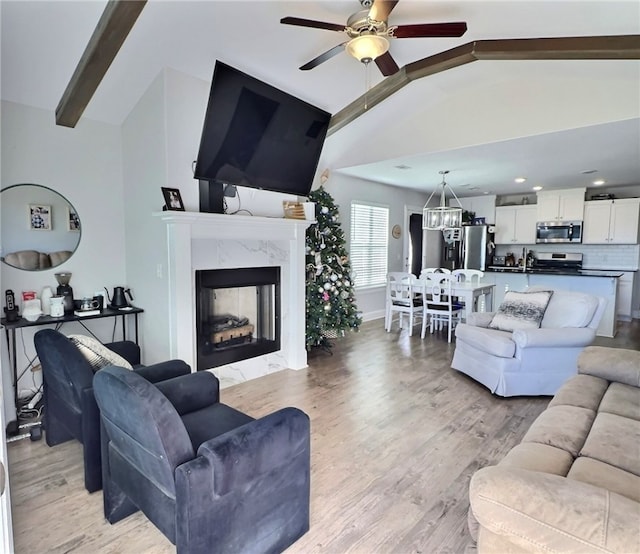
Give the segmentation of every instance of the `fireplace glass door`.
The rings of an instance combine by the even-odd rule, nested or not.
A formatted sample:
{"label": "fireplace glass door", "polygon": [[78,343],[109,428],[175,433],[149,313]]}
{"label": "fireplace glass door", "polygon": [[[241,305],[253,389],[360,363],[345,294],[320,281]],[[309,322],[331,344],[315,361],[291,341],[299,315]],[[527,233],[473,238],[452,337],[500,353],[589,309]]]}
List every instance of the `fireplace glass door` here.
{"label": "fireplace glass door", "polygon": [[280,267],[260,267],[248,268],[196,271],[196,306],[197,358],[198,370],[203,370],[274,352],[280,350]]}

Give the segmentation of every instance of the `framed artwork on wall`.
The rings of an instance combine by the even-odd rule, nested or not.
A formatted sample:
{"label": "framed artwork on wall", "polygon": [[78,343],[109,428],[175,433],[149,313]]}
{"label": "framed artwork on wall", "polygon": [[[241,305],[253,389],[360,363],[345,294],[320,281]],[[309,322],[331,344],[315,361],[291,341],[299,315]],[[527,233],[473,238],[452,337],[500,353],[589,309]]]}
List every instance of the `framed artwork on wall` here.
{"label": "framed artwork on wall", "polygon": [[77,213],[68,207],[67,208],[67,217],[68,231],[72,231],[79,232],[80,230],[80,221]]}
{"label": "framed artwork on wall", "polygon": [[51,206],[36,204],[31,204],[28,206],[29,226],[29,230],[42,231],[51,231],[52,227],[51,221]]}
{"label": "framed artwork on wall", "polygon": [[165,202],[165,205],[163,209],[169,210],[180,211],[185,211],[183,203],[179,189],[163,187],[161,187]]}

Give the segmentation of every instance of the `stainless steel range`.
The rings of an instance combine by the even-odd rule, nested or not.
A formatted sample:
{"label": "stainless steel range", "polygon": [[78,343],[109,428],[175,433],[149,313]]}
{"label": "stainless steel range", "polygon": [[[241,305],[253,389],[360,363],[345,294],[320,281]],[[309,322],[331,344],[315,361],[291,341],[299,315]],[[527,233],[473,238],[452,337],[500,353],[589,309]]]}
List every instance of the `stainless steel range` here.
{"label": "stainless steel range", "polygon": [[582,261],[583,257],[582,253],[538,252],[536,256],[534,263],[530,271],[533,272],[546,272],[544,273],[556,272],[560,273],[579,272],[582,268]]}

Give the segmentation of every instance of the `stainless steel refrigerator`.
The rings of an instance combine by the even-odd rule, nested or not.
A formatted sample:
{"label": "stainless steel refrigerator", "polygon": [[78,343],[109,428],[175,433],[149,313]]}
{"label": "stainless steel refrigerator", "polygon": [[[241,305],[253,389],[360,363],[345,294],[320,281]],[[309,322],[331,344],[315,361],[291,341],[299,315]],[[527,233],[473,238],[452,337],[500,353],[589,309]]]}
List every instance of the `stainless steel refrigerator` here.
{"label": "stainless steel refrigerator", "polygon": [[450,269],[478,269],[484,271],[488,266],[492,264],[495,251],[494,234],[494,225],[463,225],[458,240],[445,241],[443,245],[441,266]]}

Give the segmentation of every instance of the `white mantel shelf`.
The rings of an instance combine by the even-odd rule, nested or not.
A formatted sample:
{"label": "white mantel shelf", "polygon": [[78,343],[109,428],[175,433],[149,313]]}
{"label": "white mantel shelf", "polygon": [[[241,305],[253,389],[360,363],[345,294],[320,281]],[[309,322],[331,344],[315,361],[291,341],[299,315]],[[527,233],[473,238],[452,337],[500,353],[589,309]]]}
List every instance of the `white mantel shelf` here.
{"label": "white mantel shelf", "polygon": [[152,216],[159,217],[168,224],[187,225],[191,226],[191,238],[241,239],[284,240],[294,239],[315,221],[260,216],[219,214],[195,212],[169,211],[153,212]]}

